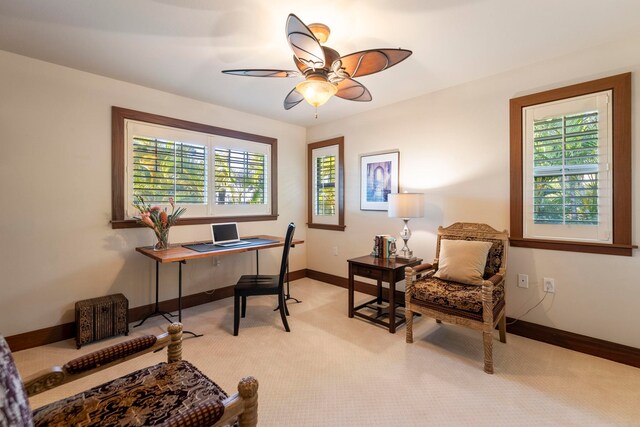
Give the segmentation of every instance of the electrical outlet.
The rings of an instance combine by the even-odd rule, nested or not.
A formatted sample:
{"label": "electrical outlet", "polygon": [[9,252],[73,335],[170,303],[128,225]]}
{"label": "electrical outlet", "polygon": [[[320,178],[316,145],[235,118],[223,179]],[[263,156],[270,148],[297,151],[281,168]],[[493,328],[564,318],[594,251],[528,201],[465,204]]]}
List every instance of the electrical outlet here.
{"label": "electrical outlet", "polygon": [[219,266],[221,262],[219,258],[220,257],[212,257],[212,265],[215,267]]}
{"label": "electrical outlet", "polygon": [[518,287],[523,288],[528,288],[528,275],[524,274],[518,274]]}
{"label": "electrical outlet", "polygon": [[547,292],[551,293],[555,293],[555,280],[552,278],[544,278],[543,285],[544,283],[544,291]]}
{"label": "electrical outlet", "polygon": [[334,246],[332,251],[333,255],[334,256],[338,256],[338,246]]}

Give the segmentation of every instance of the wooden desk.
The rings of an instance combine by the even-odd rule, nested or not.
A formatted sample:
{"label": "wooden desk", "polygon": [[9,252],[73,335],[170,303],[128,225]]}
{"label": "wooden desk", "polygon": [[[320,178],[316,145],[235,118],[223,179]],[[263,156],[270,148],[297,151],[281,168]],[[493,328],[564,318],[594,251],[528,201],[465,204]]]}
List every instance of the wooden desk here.
{"label": "wooden desk", "polygon": [[[348,314],[350,318],[357,316],[374,322],[383,326],[388,327],[390,333],[395,333],[397,327],[404,323],[406,320],[404,316],[396,312],[396,306],[404,306],[404,300],[396,304],[395,297],[395,283],[404,279],[405,275],[404,267],[417,265],[422,262],[422,258],[409,262],[396,261],[395,259],[383,258],[378,258],[371,256],[364,256],[348,260],[349,266],[348,299]],[[354,308],[354,291],[355,286],[354,277],[355,275],[377,280],[377,297]],[[388,299],[384,299],[382,295],[382,281],[389,283],[389,294]],[[358,312],[364,308],[373,309],[377,311],[377,315],[373,316]],[[388,313],[389,321],[386,322],[380,319],[386,312],[388,308]],[[379,306],[384,302],[388,302],[388,307],[383,310]],[[370,305],[374,303],[379,305],[374,308]]]}
{"label": "wooden desk", "polygon": [[[178,263],[179,267],[178,288],[178,321],[182,321],[181,315],[182,281],[182,265],[191,260],[254,251],[256,252],[257,274],[259,274],[259,259],[258,255],[260,250],[280,247],[284,246],[284,237],[262,235],[241,237],[247,239],[255,238],[272,240],[273,242],[242,246],[230,247],[222,249],[218,248],[214,251],[206,252],[200,252],[184,247],[183,245],[203,243],[207,243],[207,241],[200,241],[176,244],[171,245],[168,249],[160,251],[154,251],[152,246],[137,247],[136,251],[156,261],[156,295],[155,310],[144,318],[140,323],[133,327],[141,326],[148,318],[155,316],[163,316],[167,321],[172,322],[168,317],[176,317],[172,314],[159,310],[159,263]],[[297,244],[305,243],[303,240],[294,239],[292,243],[292,248]]]}

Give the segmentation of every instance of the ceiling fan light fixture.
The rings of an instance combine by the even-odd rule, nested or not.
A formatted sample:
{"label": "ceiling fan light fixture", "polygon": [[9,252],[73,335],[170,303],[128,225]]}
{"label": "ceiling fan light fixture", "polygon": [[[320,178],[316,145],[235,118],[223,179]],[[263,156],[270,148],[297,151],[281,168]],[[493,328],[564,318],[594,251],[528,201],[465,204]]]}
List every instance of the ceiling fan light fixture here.
{"label": "ceiling fan light fixture", "polygon": [[330,29],[327,25],[319,23],[313,23],[308,25],[308,27],[316,38],[320,44],[326,43],[330,34]]}
{"label": "ceiling fan light fixture", "polygon": [[309,77],[307,80],[303,81],[296,85],[296,89],[304,98],[308,103],[316,108],[324,104],[333,96],[337,93],[337,86],[319,77]]}

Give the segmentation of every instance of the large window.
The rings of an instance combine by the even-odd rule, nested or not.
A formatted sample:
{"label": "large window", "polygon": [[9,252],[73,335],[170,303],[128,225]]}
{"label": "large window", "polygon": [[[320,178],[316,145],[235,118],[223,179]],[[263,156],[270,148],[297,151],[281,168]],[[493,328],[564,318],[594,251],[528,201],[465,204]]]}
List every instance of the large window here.
{"label": "large window", "polygon": [[132,217],[138,212],[131,206],[137,196],[141,196],[151,204],[167,205],[169,197],[173,197],[178,205],[188,208],[179,224],[198,224],[231,220],[240,221],[270,220],[277,218],[277,204],[275,199],[276,141],[270,138],[113,107],[113,228],[137,226]]}
{"label": "large window", "polygon": [[344,220],[344,171],[343,160],[344,154],[343,137],[334,139],[308,144],[308,173],[309,187],[308,198],[309,202],[308,211],[308,227],[317,228],[341,231],[345,229]]}
{"label": "large window", "polygon": [[511,99],[511,245],[516,246],[625,255],[631,255],[630,184],[630,75],[626,74],[518,98]]}

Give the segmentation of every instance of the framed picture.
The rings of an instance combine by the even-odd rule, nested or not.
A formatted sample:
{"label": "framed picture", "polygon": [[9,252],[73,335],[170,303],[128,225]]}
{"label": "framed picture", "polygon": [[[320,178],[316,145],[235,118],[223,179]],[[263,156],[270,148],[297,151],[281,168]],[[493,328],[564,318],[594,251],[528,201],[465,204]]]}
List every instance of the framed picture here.
{"label": "framed picture", "polygon": [[366,154],[361,156],[361,197],[360,210],[369,210],[388,211],[388,194],[398,192],[399,160],[399,151],[392,152],[373,154]]}

